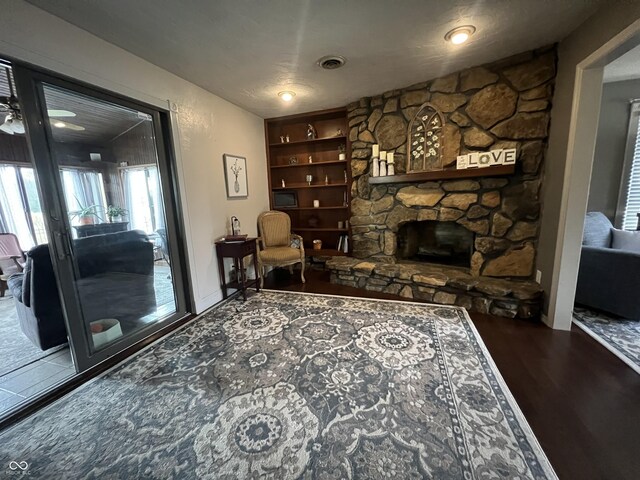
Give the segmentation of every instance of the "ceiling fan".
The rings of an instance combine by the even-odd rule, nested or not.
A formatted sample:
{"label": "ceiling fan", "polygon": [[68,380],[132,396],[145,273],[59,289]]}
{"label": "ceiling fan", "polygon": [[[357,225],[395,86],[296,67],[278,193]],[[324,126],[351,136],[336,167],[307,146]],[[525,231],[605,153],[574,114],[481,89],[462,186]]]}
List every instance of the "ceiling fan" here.
{"label": "ceiling fan", "polygon": [[[4,120],[0,127],[0,131],[12,135],[16,134],[20,135],[25,133],[24,124],[20,108],[19,101],[15,93],[10,68],[5,68],[10,94],[9,96],[0,96],[0,122],[5,112]],[[55,109],[50,109],[46,111],[50,118],[63,118],[76,117],[75,113],[67,110]],[[65,128],[76,131],[84,131],[84,127],[68,122],[55,120],[50,123],[57,128]]]}

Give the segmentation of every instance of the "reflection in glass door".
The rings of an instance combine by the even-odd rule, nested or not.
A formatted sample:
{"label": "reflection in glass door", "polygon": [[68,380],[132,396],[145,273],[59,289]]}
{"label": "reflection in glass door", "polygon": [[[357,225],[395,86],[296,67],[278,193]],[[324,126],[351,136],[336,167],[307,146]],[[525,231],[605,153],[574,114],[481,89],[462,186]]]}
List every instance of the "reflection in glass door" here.
{"label": "reflection in glass door", "polygon": [[186,314],[180,258],[175,253],[176,232],[173,205],[170,199],[172,189],[164,143],[161,113],[153,109],[39,74],[25,73],[23,81],[31,87],[37,99],[30,107],[45,121],[28,125],[39,177],[49,176],[50,181],[40,183],[49,207],[48,224],[53,237],[54,260],[60,290],[64,299],[70,338],[79,370],[85,370]]}
{"label": "reflection in glass door", "polygon": [[157,171],[158,156],[152,116],[146,113],[92,98],[45,83],[43,87],[46,110],[64,110],[70,113],[68,118],[49,118],[52,151],[59,169],[69,221],[72,228],[71,255],[74,265],[75,285],[91,350],[98,350],[155,322],[176,311],[176,301],[170,266],[166,236],[166,221],[162,204],[162,190]]}

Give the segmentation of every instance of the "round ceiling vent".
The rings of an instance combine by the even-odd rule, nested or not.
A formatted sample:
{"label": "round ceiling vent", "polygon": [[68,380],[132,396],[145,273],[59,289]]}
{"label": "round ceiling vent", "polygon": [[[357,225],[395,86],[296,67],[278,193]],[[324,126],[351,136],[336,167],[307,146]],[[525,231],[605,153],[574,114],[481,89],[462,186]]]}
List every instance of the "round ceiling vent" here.
{"label": "round ceiling vent", "polygon": [[346,59],[342,56],[330,55],[329,56],[325,56],[321,58],[317,61],[317,64],[324,69],[330,70],[340,68],[346,63]]}

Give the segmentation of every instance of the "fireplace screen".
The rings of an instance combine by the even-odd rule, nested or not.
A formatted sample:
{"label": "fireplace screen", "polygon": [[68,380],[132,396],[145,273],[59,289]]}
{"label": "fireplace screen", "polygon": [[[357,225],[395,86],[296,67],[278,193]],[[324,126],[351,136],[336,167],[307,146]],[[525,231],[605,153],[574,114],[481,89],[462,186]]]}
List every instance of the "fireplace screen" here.
{"label": "fireplace screen", "polygon": [[425,221],[408,222],[400,227],[397,237],[397,260],[409,260],[450,265],[469,267],[474,243],[474,234],[462,226],[453,222]]}

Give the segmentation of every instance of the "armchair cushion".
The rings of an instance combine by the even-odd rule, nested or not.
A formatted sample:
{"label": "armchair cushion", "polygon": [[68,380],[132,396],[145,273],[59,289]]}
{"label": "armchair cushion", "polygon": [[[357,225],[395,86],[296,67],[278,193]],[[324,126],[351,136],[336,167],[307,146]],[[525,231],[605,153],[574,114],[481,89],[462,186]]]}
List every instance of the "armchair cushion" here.
{"label": "armchair cushion", "polygon": [[260,260],[265,263],[271,264],[275,264],[287,262],[296,262],[301,260],[302,252],[300,249],[289,247],[273,247],[259,252]]}

